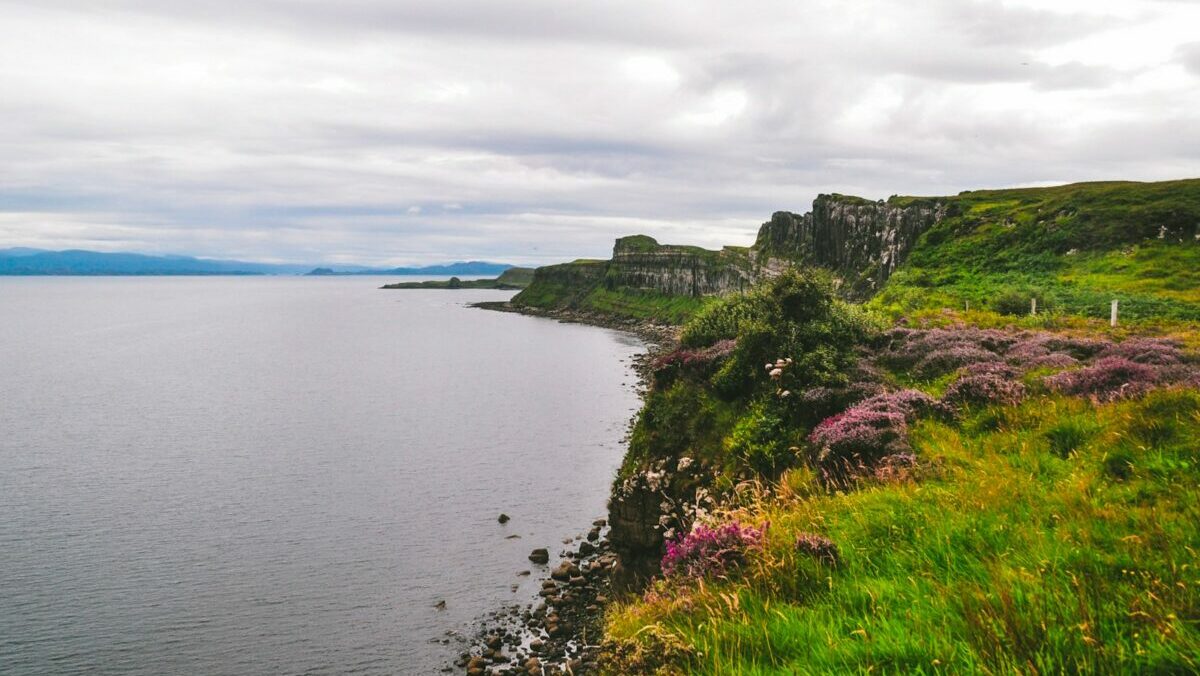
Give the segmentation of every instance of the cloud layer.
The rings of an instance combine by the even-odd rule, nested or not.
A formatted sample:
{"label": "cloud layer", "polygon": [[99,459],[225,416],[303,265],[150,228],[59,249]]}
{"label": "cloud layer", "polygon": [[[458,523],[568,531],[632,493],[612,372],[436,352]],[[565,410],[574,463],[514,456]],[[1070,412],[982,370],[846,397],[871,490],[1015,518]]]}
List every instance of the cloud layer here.
{"label": "cloud layer", "polygon": [[747,242],[774,209],[805,210],[816,193],[943,194],[971,188],[1117,178],[1150,180],[1200,175],[1200,7],[1190,2],[881,2],[582,2],[451,0],[440,2],[269,0],[154,1],[9,0],[0,14],[0,246],[76,247],[279,260],[403,264],[474,258],[540,263],[605,254],[615,236],[643,231],[665,241],[706,245]]}

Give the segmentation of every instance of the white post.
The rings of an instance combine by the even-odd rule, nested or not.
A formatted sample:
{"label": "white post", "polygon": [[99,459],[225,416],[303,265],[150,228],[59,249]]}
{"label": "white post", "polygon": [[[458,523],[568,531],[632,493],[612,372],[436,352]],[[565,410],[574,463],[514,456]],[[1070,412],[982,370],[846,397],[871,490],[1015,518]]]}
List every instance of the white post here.
{"label": "white post", "polygon": [[1036,315],[1037,311],[1037,303],[1036,298],[1031,298],[1031,316]]}
{"label": "white post", "polygon": [[970,308],[969,301],[969,300],[965,301],[965,311],[968,311],[968,313]]}
{"label": "white post", "polygon": [[1118,324],[1118,300],[1114,299],[1111,303],[1111,308],[1110,325],[1115,328]]}

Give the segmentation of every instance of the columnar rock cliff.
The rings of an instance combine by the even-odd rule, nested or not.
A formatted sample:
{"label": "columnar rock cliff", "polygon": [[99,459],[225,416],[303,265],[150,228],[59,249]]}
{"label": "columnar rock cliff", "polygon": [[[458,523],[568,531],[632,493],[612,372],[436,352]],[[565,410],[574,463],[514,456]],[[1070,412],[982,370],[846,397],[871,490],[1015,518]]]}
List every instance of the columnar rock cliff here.
{"label": "columnar rock cliff", "polygon": [[803,215],[777,211],[761,228],[752,251],[761,269],[776,270],[783,266],[799,263],[827,268],[843,281],[847,295],[860,296],[869,295],[881,287],[915,244],[922,233],[947,215],[945,203],[923,200],[904,205],[887,202],[872,202],[858,198],[835,195],[821,195],[814,202],[812,211]]}
{"label": "columnar rock cliff", "polygon": [[617,239],[608,268],[609,286],[674,295],[699,296],[716,295],[743,290],[754,282],[748,251],[730,246],[720,251],[711,251],[696,247],[661,245],[648,236],[640,235]]}
{"label": "columnar rock cliff", "polygon": [[753,247],[726,247],[718,252],[690,246],[662,245],[646,235],[618,238],[610,261],[589,260],[539,268],[530,289],[514,298],[515,305],[603,310],[603,307],[588,307],[596,291],[698,298],[745,290],[762,276],[771,275],[790,265],[801,264],[827,268],[840,279],[846,296],[868,296],[880,287],[902,261],[922,233],[946,215],[946,204],[933,200],[915,200],[879,202],[838,195],[821,195],[815,200],[812,211],[803,215],[779,211],[761,228]]}

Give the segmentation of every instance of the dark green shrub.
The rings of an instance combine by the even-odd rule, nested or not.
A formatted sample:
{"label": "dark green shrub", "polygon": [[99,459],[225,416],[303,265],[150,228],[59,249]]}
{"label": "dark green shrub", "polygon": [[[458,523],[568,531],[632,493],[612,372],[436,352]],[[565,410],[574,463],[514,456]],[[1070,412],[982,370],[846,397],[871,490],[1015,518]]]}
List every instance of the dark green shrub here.
{"label": "dark green shrub", "polygon": [[[1032,293],[1028,290],[1006,289],[997,294],[990,304],[992,309],[1002,314],[1019,316],[1029,314],[1031,309],[1031,299],[1037,297],[1036,291]],[[1044,304],[1039,297],[1039,306]]]}
{"label": "dark green shrub", "polygon": [[763,369],[765,364],[780,358],[793,358],[794,364],[789,370],[788,387],[799,388],[828,384],[844,384],[845,375],[856,362],[855,348],[879,331],[878,324],[859,308],[834,299],[832,281],[826,273],[812,270],[792,270],[761,284],[745,295],[726,299],[705,310],[684,328],[684,343],[694,347],[713,341],[736,338],[737,347],[712,379],[715,390],[727,400],[746,399],[771,385]]}
{"label": "dark green shrub", "polygon": [[1098,430],[1095,422],[1086,422],[1076,418],[1065,418],[1044,432],[1044,436],[1048,442],[1052,452],[1062,458],[1066,458],[1084,446]]}
{"label": "dark green shrub", "polygon": [[729,447],[730,452],[758,473],[765,475],[775,475],[791,465],[796,456],[790,449],[792,432],[778,412],[764,401],[751,406],[750,410],[736,423],[730,436]]}
{"label": "dark green shrub", "polygon": [[1133,456],[1124,450],[1118,450],[1111,453],[1106,456],[1104,460],[1104,472],[1110,477],[1119,481],[1124,481],[1130,478],[1133,473]]}

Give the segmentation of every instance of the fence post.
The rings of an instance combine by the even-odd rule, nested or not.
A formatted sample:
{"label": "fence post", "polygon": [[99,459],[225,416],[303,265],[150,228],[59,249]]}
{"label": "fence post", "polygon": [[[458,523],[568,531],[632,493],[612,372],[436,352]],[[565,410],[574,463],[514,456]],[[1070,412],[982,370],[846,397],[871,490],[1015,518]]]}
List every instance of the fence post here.
{"label": "fence post", "polygon": [[1118,324],[1118,300],[1114,299],[1111,303],[1111,308],[1110,325],[1115,328]]}
{"label": "fence post", "polygon": [[1037,303],[1036,298],[1031,298],[1031,316],[1037,315]]}

